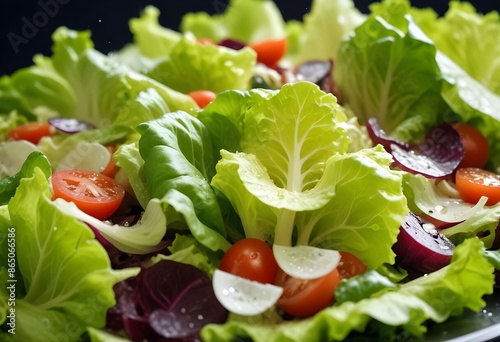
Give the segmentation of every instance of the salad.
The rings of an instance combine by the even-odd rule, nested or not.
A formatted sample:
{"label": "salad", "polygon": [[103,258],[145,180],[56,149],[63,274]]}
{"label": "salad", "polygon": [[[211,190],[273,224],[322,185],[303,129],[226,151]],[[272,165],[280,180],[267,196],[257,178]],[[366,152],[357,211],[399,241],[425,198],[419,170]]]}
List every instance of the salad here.
{"label": "salad", "polygon": [[408,0],[384,0],[371,6],[368,14],[360,12],[351,0],[315,0],[302,21],[285,21],[275,2],[268,0],[232,0],[224,13],[213,15],[197,11],[184,15],[178,31],[159,25],[160,10],[150,5],[129,22],[134,41],[108,55],[95,50],[90,32],[61,27],[53,33],[52,56],[35,55],[33,65],[0,77],[0,280],[0,341],[335,341],[366,338],[381,341],[424,338],[429,324],[443,322],[466,311],[479,312],[495,289],[500,262],[499,242],[500,196],[500,98],[497,42],[500,30],[499,13],[479,14],[469,2],[452,1],[445,15],[412,6]]}

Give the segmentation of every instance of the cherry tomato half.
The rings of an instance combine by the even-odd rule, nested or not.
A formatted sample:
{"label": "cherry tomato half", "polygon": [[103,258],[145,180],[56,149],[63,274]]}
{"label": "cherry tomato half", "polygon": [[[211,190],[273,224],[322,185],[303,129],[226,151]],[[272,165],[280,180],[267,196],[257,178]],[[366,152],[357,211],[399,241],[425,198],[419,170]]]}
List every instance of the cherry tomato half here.
{"label": "cherry tomato half", "polygon": [[451,125],[458,133],[462,141],[464,148],[464,157],[459,165],[459,168],[473,167],[480,168],[484,168],[489,158],[489,147],[488,142],[482,133],[474,127],[465,123],[459,123]]}
{"label": "cherry tomato half", "polygon": [[216,95],[215,93],[209,90],[197,90],[195,91],[189,92],[188,95],[189,96],[195,101],[200,108],[203,108],[215,99]]}
{"label": "cherry tomato half", "polygon": [[25,140],[30,142],[37,145],[41,138],[45,136],[52,136],[55,130],[49,123],[29,122],[24,124],[10,130],[7,134],[9,140]]}
{"label": "cherry tomato half", "polygon": [[84,212],[101,220],[105,219],[112,215],[119,207],[124,197],[125,193],[125,189],[111,178],[102,174],[83,170],[62,170],[54,173],[51,178],[53,190],[53,199],[60,198],[64,199],[69,202],[74,202],[77,207]]}
{"label": "cherry tomato half", "polygon": [[238,241],[229,248],[224,255],[219,266],[221,270],[244,278],[262,283],[273,283],[278,270],[278,265],[274,257],[272,249],[262,240],[254,238],[247,238]]}
{"label": "cherry tomato half", "polygon": [[337,268],[330,273],[323,277],[311,280],[298,279],[288,275],[281,270],[279,270],[274,284],[283,287],[283,293],[278,301],[277,306],[289,314],[298,317],[307,317],[312,316],[332,303],[334,296],[334,292],[340,282],[340,276]]}
{"label": "cherry tomato half", "polygon": [[346,279],[362,274],[366,271],[366,265],[358,258],[354,255],[344,251],[340,252],[341,257],[340,261],[337,267],[341,279]]}
{"label": "cherry tomato half", "polygon": [[284,39],[269,39],[260,41],[249,45],[257,54],[257,61],[262,63],[270,67],[275,66],[278,61],[285,55],[287,46],[287,40],[283,38]]}
{"label": "cherry tomato half", "polygon": [[118,146],[114,145],[108,145],[106,147],[110,153],[111,155],[110,159],[106,167],[101,173],[102,174],[112,178],[115,176],[119,169],[114,160],[113,155],[116,151]]}
{"label": "cherry tomato half", "polygon": [[455,176],[456,186],[461,198],[466,202],[473,204],[477,203],[482,196],[487,196],[488,198],[487,205],[493,205],[500,201],[500,176],[492,172],[478,168],[459,168],[456,172]]}

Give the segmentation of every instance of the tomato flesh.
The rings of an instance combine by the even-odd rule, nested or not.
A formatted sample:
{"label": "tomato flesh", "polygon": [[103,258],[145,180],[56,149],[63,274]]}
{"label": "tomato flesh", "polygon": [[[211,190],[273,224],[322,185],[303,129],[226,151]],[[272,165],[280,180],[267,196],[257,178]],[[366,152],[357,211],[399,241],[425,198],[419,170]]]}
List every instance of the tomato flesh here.
{"label": "tomato flesh", "polygon": [[7,134],[8,140],[25,140],[30,142],[37,145],[41,138],[47,136],[52,136],[55,130],[49,123],[29,122],[12,129]]}
{"label": "tomato flesh", "polygon": [[494,205],[500,201],[500,176],[492,172],[478,168],[461,168],[456,171],[455,178],[456,186],[461,198],[466,202],[473,204],[477,203],[482,196],[487,196],[488,198],[487,205]]}
{"label": "tomato flesh", "polygon": [[309,280],[300,279],[289,276],[281,270],[279,270],[274,284],[283,287],[283,293],[278,301],[277,306],[287,313],[297,317],[308,317],[314,315],[318,312],[327,307],[334,301],[334,292],[340,281],[340,275],[337,268],[325,276],[320,278]]}
{"label": "tomato flesh", "polygon": [[489,158],[489,146],[488,142],[482,133],[474,127],[465,123],[459,123],[451,125],[458,132],[462,141],[464,148],[464,156],[458,167],[461,168],[465,168],[469,167],[484,168]]}
{"label": "tomato flesh", "polygon": [[274,257],[272,249],[262,240],[254,238],[247,238],[238,241],[229,248],[224,255],[219,266],[221,270],[244,278],[262,283],[273,283],[278,269],[278,265]]}
{"label": "tomato flesh", "polygon": [[257,53],[257,61],[262,63],[270,67],[274,67],[281,58],[285,55],[287,46],[287,39],[267,39],[248,45]]}
{"label": "tomato flesh", "polygon": [[363,274],[366,270],[366,265],[358,258],[354,255],[344,251],[340,252],[341,257],[340,261],[337,267],[341,279],[348,279],[358,275]]}
{"label": "tomato flesh", "polygon": [[69,202],[73,202],[82,211],[101,220],[105,219],[112,215],[119,207],[124,197],[125,193],[125,189],[111,178],[102,174],[83,170],[64,170],[55,172],[52,176],[51,180],[53,191],[52,199],[61,198]]}
{"label": "tomato flesh", "polygon": [[189,96],[195,101],[200,108],[203,108],[215,99],[216,95],[215,93],[209,90],[197,90],[195,91],[189,92],[188,95]]}

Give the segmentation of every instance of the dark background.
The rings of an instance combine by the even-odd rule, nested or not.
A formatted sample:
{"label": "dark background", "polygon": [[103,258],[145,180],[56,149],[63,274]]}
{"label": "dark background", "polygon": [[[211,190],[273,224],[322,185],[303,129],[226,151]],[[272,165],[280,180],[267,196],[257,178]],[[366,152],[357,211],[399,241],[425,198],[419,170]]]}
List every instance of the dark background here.
{"label": "dark background", "polygon": [[[33,54],[40,53],[51,56],[51,35],[56,28],[63,25],[76,30],[91,30],[96,49],[106,53],[120,48],[131,40],[131,36],[128,26],[128,19],[139,16],[142,9],[150,4],[159,8],[161,12],[160,19],[160,24],[174,29],[178,29],[181,16],[188,11],[205,11],[213,14],[222,12],[227,5],[228,0],[185,0],[181,1],[155,0],[103,0],[99,1],[71,0],[0,0],[0,75],[9,74],[15,70],[32,64]],[[276,0],[285,20],[294,19],[301,20],[304,13],[309,12],[311,0]],[[413,0],[412,5],[418,7],[433,7],[438,13],[443,14],[448,7],[448,1],[434,0]],[[470,0],[472,4],[482,13],[500,9],[500,5],[497,0],[484,1]],[[355,0],[357,7],[365,14],[368,10],[368,5],[376,1],[360,0]],[[23,39],[13,45],[12,40],[18,38]]]}

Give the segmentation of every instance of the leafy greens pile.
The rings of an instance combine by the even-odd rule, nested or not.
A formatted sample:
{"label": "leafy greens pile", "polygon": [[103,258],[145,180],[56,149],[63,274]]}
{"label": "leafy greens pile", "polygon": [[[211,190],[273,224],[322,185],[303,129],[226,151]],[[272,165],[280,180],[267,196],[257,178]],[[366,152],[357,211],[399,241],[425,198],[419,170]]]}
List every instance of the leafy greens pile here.
{"label": "leafy greens pile", "polygon": [[[97,129],[44,138],[16,175],[0,175],[0,236],[7,237],[12,226],[16,229],[17,335],[8,334],[9,294],[5,285],[0,289],[0,333],[1,339],[66,341],[87,338],[97,342],[116,337],[104,330],[108,310],[128,308],[123,301],[116,306],[114,289],[141,272],[136,266],[117,270],[89,226],[81,222],[70,207],[50,201],[49,177],[65,155],[83,142],[120,143],[114,158],[121,169],[117,176],[150,219],[144,221],[140,229],[98,224],[95,228],[122,250],[155,255],[141,267],[152,267],[167,259],[194,266],[211,276],[225,250],[239,238],[254,237],[285,246],[307,245],[350,252],[362,260],[371,271],[340,286],[337,303],[308,319],[286,321],[274,310],[250,318],[230,314],[225,324],[207,324],[200,332],[203,341],[231,340],[243,336],[259,341],[344,340],[351,332],[369,329],[388,339],[394,339],[399,329],[415,337],[424,335],[426,320],[441,322],[468,309],[478,312],[484,305],[483,295],[493,293],[493,270],[500,267],[498,251],[486,251],[495,235],[477,238],[478,232],[494,231],[500,217],[499,205],[485,208],[453,231],[459,242],[450,265],[425,277],[403,282],[406,273],[393,267],[395,256],[392,248],[406,213],[441,200],[431,181],[391,169],[391,156],[380,146],[372,147],[361,126],[374,115],[385,131],[402,140],[418,139],[433,125],[456,116],[477,126],[488,138],[491,148],[490,169],[500,169],[500,99],[496,79],[499,75],[493,41],[499,40],[500,20],[495,12],[481,17],[470,4],[453,1],[446,16],[440,19],[433,11],[413,8],[407,0],[388,0],[372,5],[370,15],[361,14],[350,0],[316,0],[303,22],[285,22],[273,1],[233,0],[225,13],[212,16],[205,13],[190,13],[183,17],[180,33],[158,25],[159,11],[151,6],[129,23],[135,42],[108,56],[94,50],[89,32],[78,32],[62,27],[53,34],[53,56],[35,56],[34,65],[0,78],[0,135],[22,122],[62,116],[90,121]],[[276,90],[251,89],[250,82],[256,66],[256,52],[246,47],[240,50],[196,43],[196,37],[208,37],[217,41],[229,37],[248,43],[264,38],[288,38],[287,61],[295,64],[313,59],[334,60],[334,78],[342,95],[342,104],[310,82],[289,83]],[[204,88],[219,93],[213,102],[201,110],[186,92]],[[155,235],[162,228],[173,241],[167,252],[157,253]],[[159,323],[151,317],[131,317],[119,312],[124,321]],[[7,260],[7,239],[2,238],[0,260]],[[9,277],[5,263],[0,266],[0,278],[4,285]],[[414,195],[421,186],[430,189],[424,199]],[[457,51],[458,41],[467,41],[467,51]],[[164,213],[160,220],[150,213],[155,210]],[[189,295],[185,302],[196,303]]]}

